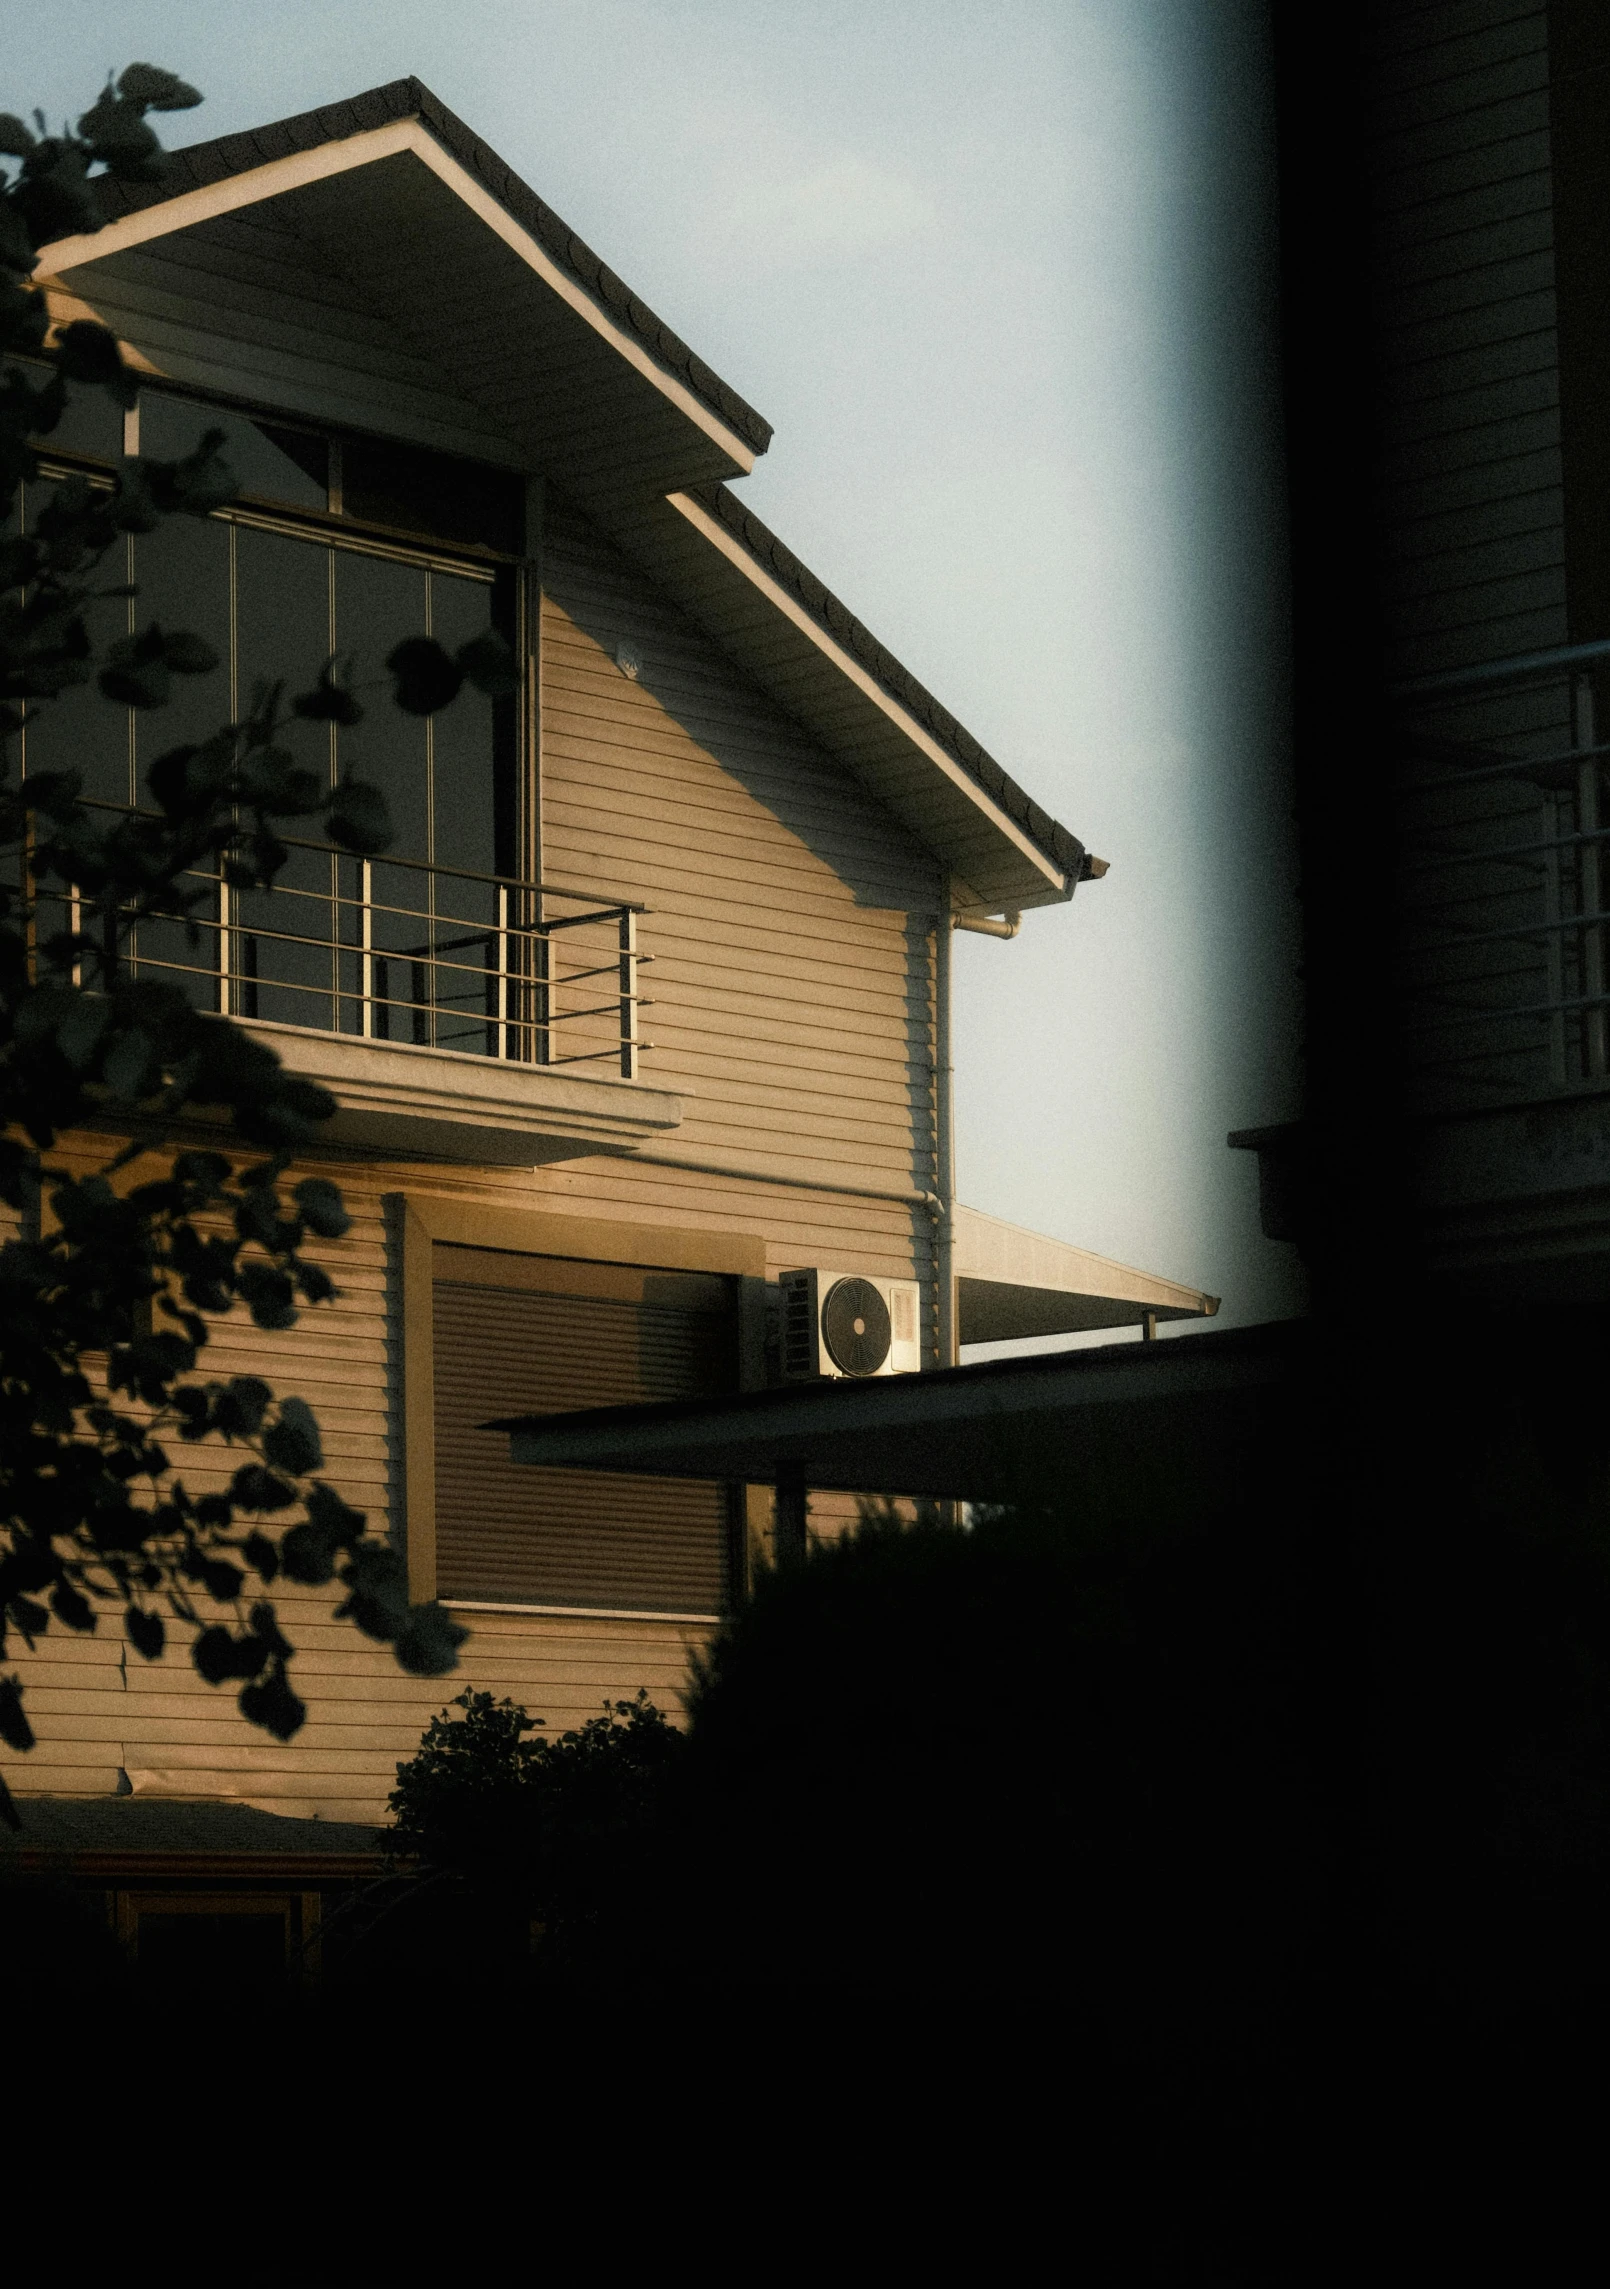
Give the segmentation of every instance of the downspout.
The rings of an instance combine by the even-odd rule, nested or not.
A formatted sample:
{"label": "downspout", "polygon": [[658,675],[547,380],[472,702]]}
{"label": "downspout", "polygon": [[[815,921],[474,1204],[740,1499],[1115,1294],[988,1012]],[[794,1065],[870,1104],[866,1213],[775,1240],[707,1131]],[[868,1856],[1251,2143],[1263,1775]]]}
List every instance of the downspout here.
{"label": "downspout", "polygon": [[956,919],[947,886],[945,910],[939,915],[936,933],[935,1022],[935,1082],[936,1188],[941,1208],[935,1220],[938,1298],[938,1353],[941,1367],[958,1364],[959,1353],[954,1262],[954,1206],[956,1198],[952,1026],[952,929]]}
{"label": "downspout", "polygon": [[966,913],[954,913],[952,917],[953,927],[1006,940],[1016,939],[1021,929],[1023,916],[1017,911],[1007,911],[1000,918]]}

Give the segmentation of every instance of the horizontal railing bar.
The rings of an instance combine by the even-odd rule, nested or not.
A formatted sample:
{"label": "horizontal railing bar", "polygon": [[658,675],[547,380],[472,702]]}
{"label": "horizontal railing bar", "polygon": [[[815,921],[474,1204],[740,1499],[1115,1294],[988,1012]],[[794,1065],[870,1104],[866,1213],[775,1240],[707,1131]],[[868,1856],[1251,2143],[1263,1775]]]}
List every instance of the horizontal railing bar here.
{"label": "horizontal railing bar", "polygon": [[[372,1006],[402,1013],[441,1014],[442,1002],[421,1002],[402,996],[367,997],[353,990],[262,976],[239,970],[198,970],[154,956],[137,957],[134,966],[141,969],[165,969],[180,974],[254,987],[259,991],[309,996],[356,1008],[369,998]],[[594,1014],[565,1012],[560,1020],[501,1019],[478,1012],[469,1020],[476,1029],[522,1027],[528,1031],[551,1031],[570,1022],[572,1016]],[[545,1061],[551,1063],[590,1061],[598,1057],[615,1056],[632,1038],[626,1034],[606,1037],[598,1050]],[[454,1018],[462,1020],[467,1012],[453,1009]],[[639,1049],[655,1045],[636,1041]]]}
{"label": "horizontal railing bar", "polygon": [[649,909],[639,904],[619,904],[588,911],[584,914],[544,919],[542,929],[555,931],[582,926],[592,921],[620,920],[628,914],[645,914]]}
{"label": "horizontal railing bar", "polygon": [[[446,950],[433,950],[430,945],[401,947],[363,946],[351,940],[320,937],[238,919],[228,922],[196,917],[195,927],[221,934],[228,931],[272,945],[282,944],[380,961],[417,961],[484,980],[495,980],[551,988],[613,973],[618,967],[616,960],[591,970],[561,972],[544,979],[498,964],[459,964],[446,958]],[[135,927],[186,927],[184,918],[156,915],[137,920]],[[476,938],[518,937],[525,934],[488,925]],[[636,994],[612,995],[612,1002],[642,999]],[[448,948],[477,942],[473,939],[445,942]],[[319,903],[331,903],[320,896]]]}
{"label": "horizontal railing bar", "polygon": [[1399,779],[1399,791],[1404,794],[1423,794],[1497,778],[1546,769],[1555,770],[1610,755],[1610,745],[1602,744],[1553,750],[1540,756],[1519,757],[1445,774],[1437,778],[1419,781]]}
{"label": "horizontal railing bar", "polygon": [[1542,938],[1610,924],[1610,911],[1599,911],[1533,924],[1517,925],[1507,929],[1477,933],[1455,933],[1443,938],[1418,941],[1405,947],[1408,956],[1435,951],[1522,938]]}
{"label": "horizontal railing bar", "polygon": [[[350,911],[411,921],[439,922],[468,931],[468,935],[453,943],[470,944],[479,939],[501,936],[527,943],[545,943],[553,932],[566,925],[562,922],[531,924],[474,923],[470,918],[437,915],[335,890],[309,889],[296,885],[276,885],[272,891],[248,891],[241,895],[303,900]],[[568,918],[572,925],[618,922],[621,910],[609,909]],[[237,919],[234,923],[205,926],[243,928],[268,937],[275,934],[270,925]],[[592,971],[565,973],[571,978],[604,973],[614,967],[619,955]],[[192,874],[187,878],[215,882],[217,877]],[[406,953],[416,949],[388,947],[387,952]],[[183,919],[179,917],[152,916],[153,920]],[[640,962],[653,957],[637,956]]]}
{"label": "horizontal railing bar", "polygon": [[[219,979],[272,991],[307,994],[357,1004],[366,1000],[381,1008],[428,1012],[443,1006],[441,1000],[417,1001],[399,992],[365,994],[352,986],[262,976],[261,972],[182,962],[166,957],[136,950],[126,957],[134,969],[164,968],[182,975]],[[554,1030],[590,1016],[614,1014],[624,1001],[643,1007],[652,1006],[652,998],[631,994],[612,997],[608,1003],[577,1010],[566,1010],[545,1019],[485,1017],[478,1021],[491,1025],[518,1024],[541,1031]],[[464,970],[460,973],[479,984],[502,973]],[[297,945],[316,945],[312,940],[285,940]],[[631,1037],[622,1034],[616,1037],[616,1046]],[[337,950],[350,954],[360,951],[349,947]]]}
{"label": "horizontal railing bar", "polygon": [[1445,865],[1475,864],[1489,861],[1518,860],[1530,855],[1571,848],[1596,845],[1610,841],[1610,826],[1515,845],[1505,844],[1491,848],[1452,853],[1434,853],[1419,857],[1411,856],[1408,863],[1417,870],[1426,870]]}
{"label": "horizontal railing bar", "polygon": [[[556,980],[533,980],[526,974],[500,967],[459,964],[391,949],[362,948],[351,944],[288,933],[272,933],[244,926],[211,924],[221,934],[226,927],[239,937],[375,962],[420,964],[473,981],[479,988],[494,982],[551,990]],[[386,1006],[430,1008],[432,1003],[413,1004],[393,992],[363,994],[356,989],[260,977],[254,981],[251,972],[229,972],[231,978],[312,993],[334,992],[347,999],[371,1001]],[[624,1004],[651,1007],[654,999],[634,992],[612,995],[608,1003],[575,1010],[567,1009],[544,1020],[502,1020],[488,1017],[488,1023],[518,1022],[560,1026],[594,1014],[609,1014]],[[168,967],[190,975],[219,976],[217,964],[183,963],[140,951],[137,944],[127,958],[137,966]]]}
{"label": "horizontal railing bar", "polygon": [[[493,1059],[539,1065],[610,1061],[631,1081],[649,1044],[639,1037],[638,1012],[653,1001],[637,991],[636,920],[647,908],[626,900],[527,921],[531,900],[547,896],[580,906],[581,894],[414,859],[361,860],[329,843],[287,837],[288,848],[320,857],[316,882],[265,885],[263,902],[276,893],[282,902],[260,921],[251,917],[252,888],[230,883],[227,868],[193,864],[182,875],[206,912],[142,914],[139,899],[102,904],[75,884],[29,907],[117,921],[131,972],[208,981],[206,998],[223,1010],[255,1018],[264,994],[310,1005],[318,1029],[390,1040],[394,1018],[417,1045],[474,1046]],[[495,913],[486,917],[415,909],[374,895],[377,863],[429,877],[428,903],[434,910],[443,891],[436,878],[496,889]],[[596,927],[609,933],[597,948],[578,940],[568,965],[550,942],[558,933]],[[608,979],[606,1003],[565,1006],[576,985]],[[311,977],[272,975],[275,947],[294,952]],[[187,953],[159,951],[170,929],[185,929]],[[612,1020],[589,1050],[569,1046],[591,1034],[593,1020]],[[127,817],[156,816],[97,801],[95,809]],[[382,936],[394,926],[405,942],[376,945],[377,926]],[[352,857],[354,871],[343,873],[337,861]],[[312,928],[287,927],[302,917]]]}
{"label": "horizontal railing bar", "polygon": [[620,958],[618,954],[615,959],[588,969],[571,971],[564,974],[564,982],[574,984],[594,978],[618,973]]}
{"label": "horizontal railing bar", "polygon": [[1462,1014],[1416,1021],[1414,1030],[1435,1031],[1465,1023],[1488,1023],[1512,1020],[1535,1020],[1610,1005],[1610,992],[1512,1008],[1474,1006]]}
{"label": "horizontal railing bar", "polygon": [[1402,700],[1442,697],[1461,690],[1478,690],[1492,683],[1525,681],[1537,676],[1562,675],[1610,656],[1610,639],[1594,641],[1511,656],[1465,668],[1403,680],[1390,687],[1392,697]]}
{"label": "horizontal railing bar", "polygon": [[[1481,1049],[1422,1056],[1416,1069],[1423,1074],[1447,1073],[1457,1068],[1508,1058],[1535,1060],[1537,1055],[1536,1047],[1513,1047]],[[1477,1081],[1474,1085],[1492,1088],[1502,1087],[1502,1083]]]}
{"label": "horizontal railing bar", "polygon": [[[289,848],[301,849],[349,863],[397,867],[578,901],[586,895],[547,884],[383,852],[361,856],[330,843],[283,835],[278,838]],[[580,916],[556,917],[551,924],[545,920],[541,927],[567,927],[588,919],[618,917],[626,913],[646,914],[650,909],[638,902],[617,901]],[[138,806],[119,805],[97,798],[83,797],[85,807],[160,821],[164,814],[145,811]]]}
{"label": "horizontal railing bar", "polygon": [[1505,865],[1533,876],[1543,876],[1547,870],[1541,862],[1529,859],[1528,852],[1543,852],[1555,845],[1505,846],[1493,851],[1430,855],[1411,859],[1405,862],[1416,873],[1428,873],[1485,863]]}

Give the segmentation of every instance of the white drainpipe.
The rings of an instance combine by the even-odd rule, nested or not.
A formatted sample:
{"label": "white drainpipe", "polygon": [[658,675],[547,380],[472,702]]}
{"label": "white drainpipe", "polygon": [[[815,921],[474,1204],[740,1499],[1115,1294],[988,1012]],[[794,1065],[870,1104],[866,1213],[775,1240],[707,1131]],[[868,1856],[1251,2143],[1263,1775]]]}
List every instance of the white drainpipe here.
{"label": "white drainpipe", "polygon": [[938,1350],[940,1366],[956,1365],[959,1356],[954,1259],[954,1204],[956,1199],[952,1027],[952,928],[956,918],[950,907],[947,887],[947,908],[940,916],[936,939],[935,1099],[936,1136],[936,1188],[942,1208],[936,1222],[938,1301]]}

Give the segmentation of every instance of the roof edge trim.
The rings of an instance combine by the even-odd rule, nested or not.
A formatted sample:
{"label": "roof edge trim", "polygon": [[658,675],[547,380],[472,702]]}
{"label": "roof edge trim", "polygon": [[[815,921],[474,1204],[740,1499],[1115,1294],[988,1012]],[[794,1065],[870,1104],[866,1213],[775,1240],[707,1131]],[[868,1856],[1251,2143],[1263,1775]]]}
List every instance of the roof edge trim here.
{"label": "roof edge trim", "polygon": [[692,492],[737,538],[762,568],[797,596],[814,622],[862,661],[882,686],[923,726],[1068,878],[1063,895],[1069,897],[1076,882],[1098,878],[1107,871],[1107,862],[1092,857],[1081,840],[1033,800],[973,736],[727,485],[715,483],[692,488]]}
{"label": "roof edge trim", "polygon": [[980,809],[1058,894],[1070,895],[1078,872],[1061,865],[1031,836],[887,687],[844,646],[706,504],[687,492],[667,495],[669,505],[744,575],[779,613],[800,629],[846,679],[863,692],[913,745]]}
{"label": "roof edge trim", "polygon": [[[174,152],[166,184],[119,201],[123,208],[96,232],[76,234],[39,250],[39,271],[57,274],[312,182],[320,181],[405,150],[420,158],[555,291],[747,471],[771,441],[771,426],[712,373],[541,201],[418,82],[410,82],[241,136]],[[272,136],[292,147],[241,165],[221,163],[231,146],[257,147]],[[387,118],[359,120],[358,108],[392,96],[400,99]],[[516,204],[481,179],[495,162]],[[189,189],[167,188],[186,169],[197,179]],[[292,130],[318,131],[316,140],[300,140]],[[557,237],[573,259],[545,243]]]}

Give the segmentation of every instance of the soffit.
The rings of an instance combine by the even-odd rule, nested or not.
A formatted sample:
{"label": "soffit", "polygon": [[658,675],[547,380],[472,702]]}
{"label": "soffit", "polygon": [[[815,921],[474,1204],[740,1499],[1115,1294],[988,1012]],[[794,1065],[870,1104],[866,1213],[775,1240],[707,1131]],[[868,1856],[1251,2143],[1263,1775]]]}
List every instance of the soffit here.
{"label": "soffit", "polygon": [[[756,447],[550,254],[418,120],[409,118],[198,185],[111,221],[102,231],[44,249],[40,271],[87,300],[111,303],[141,363],[169,374],[164,332],[183,326],[184,281],[233,270],[234,322],[256,332],[266,380],[297,364],[297,319],[301,318],[303,362],[343,348],[334,305],[350,300],[394,329],[400,370],[420,364],[443,375],[507,437],[511,465],[545,469],[588,495],[623,485],[661,491],[740,473],[752,466]],[[248,221],[303,249],[308,274],[299,298],[280,278],[252,278],[253,254],[239,239]],[[321,309],[337,323],[328,344],[320,336]],[[235,240],[220,266],[217,243]]]}

